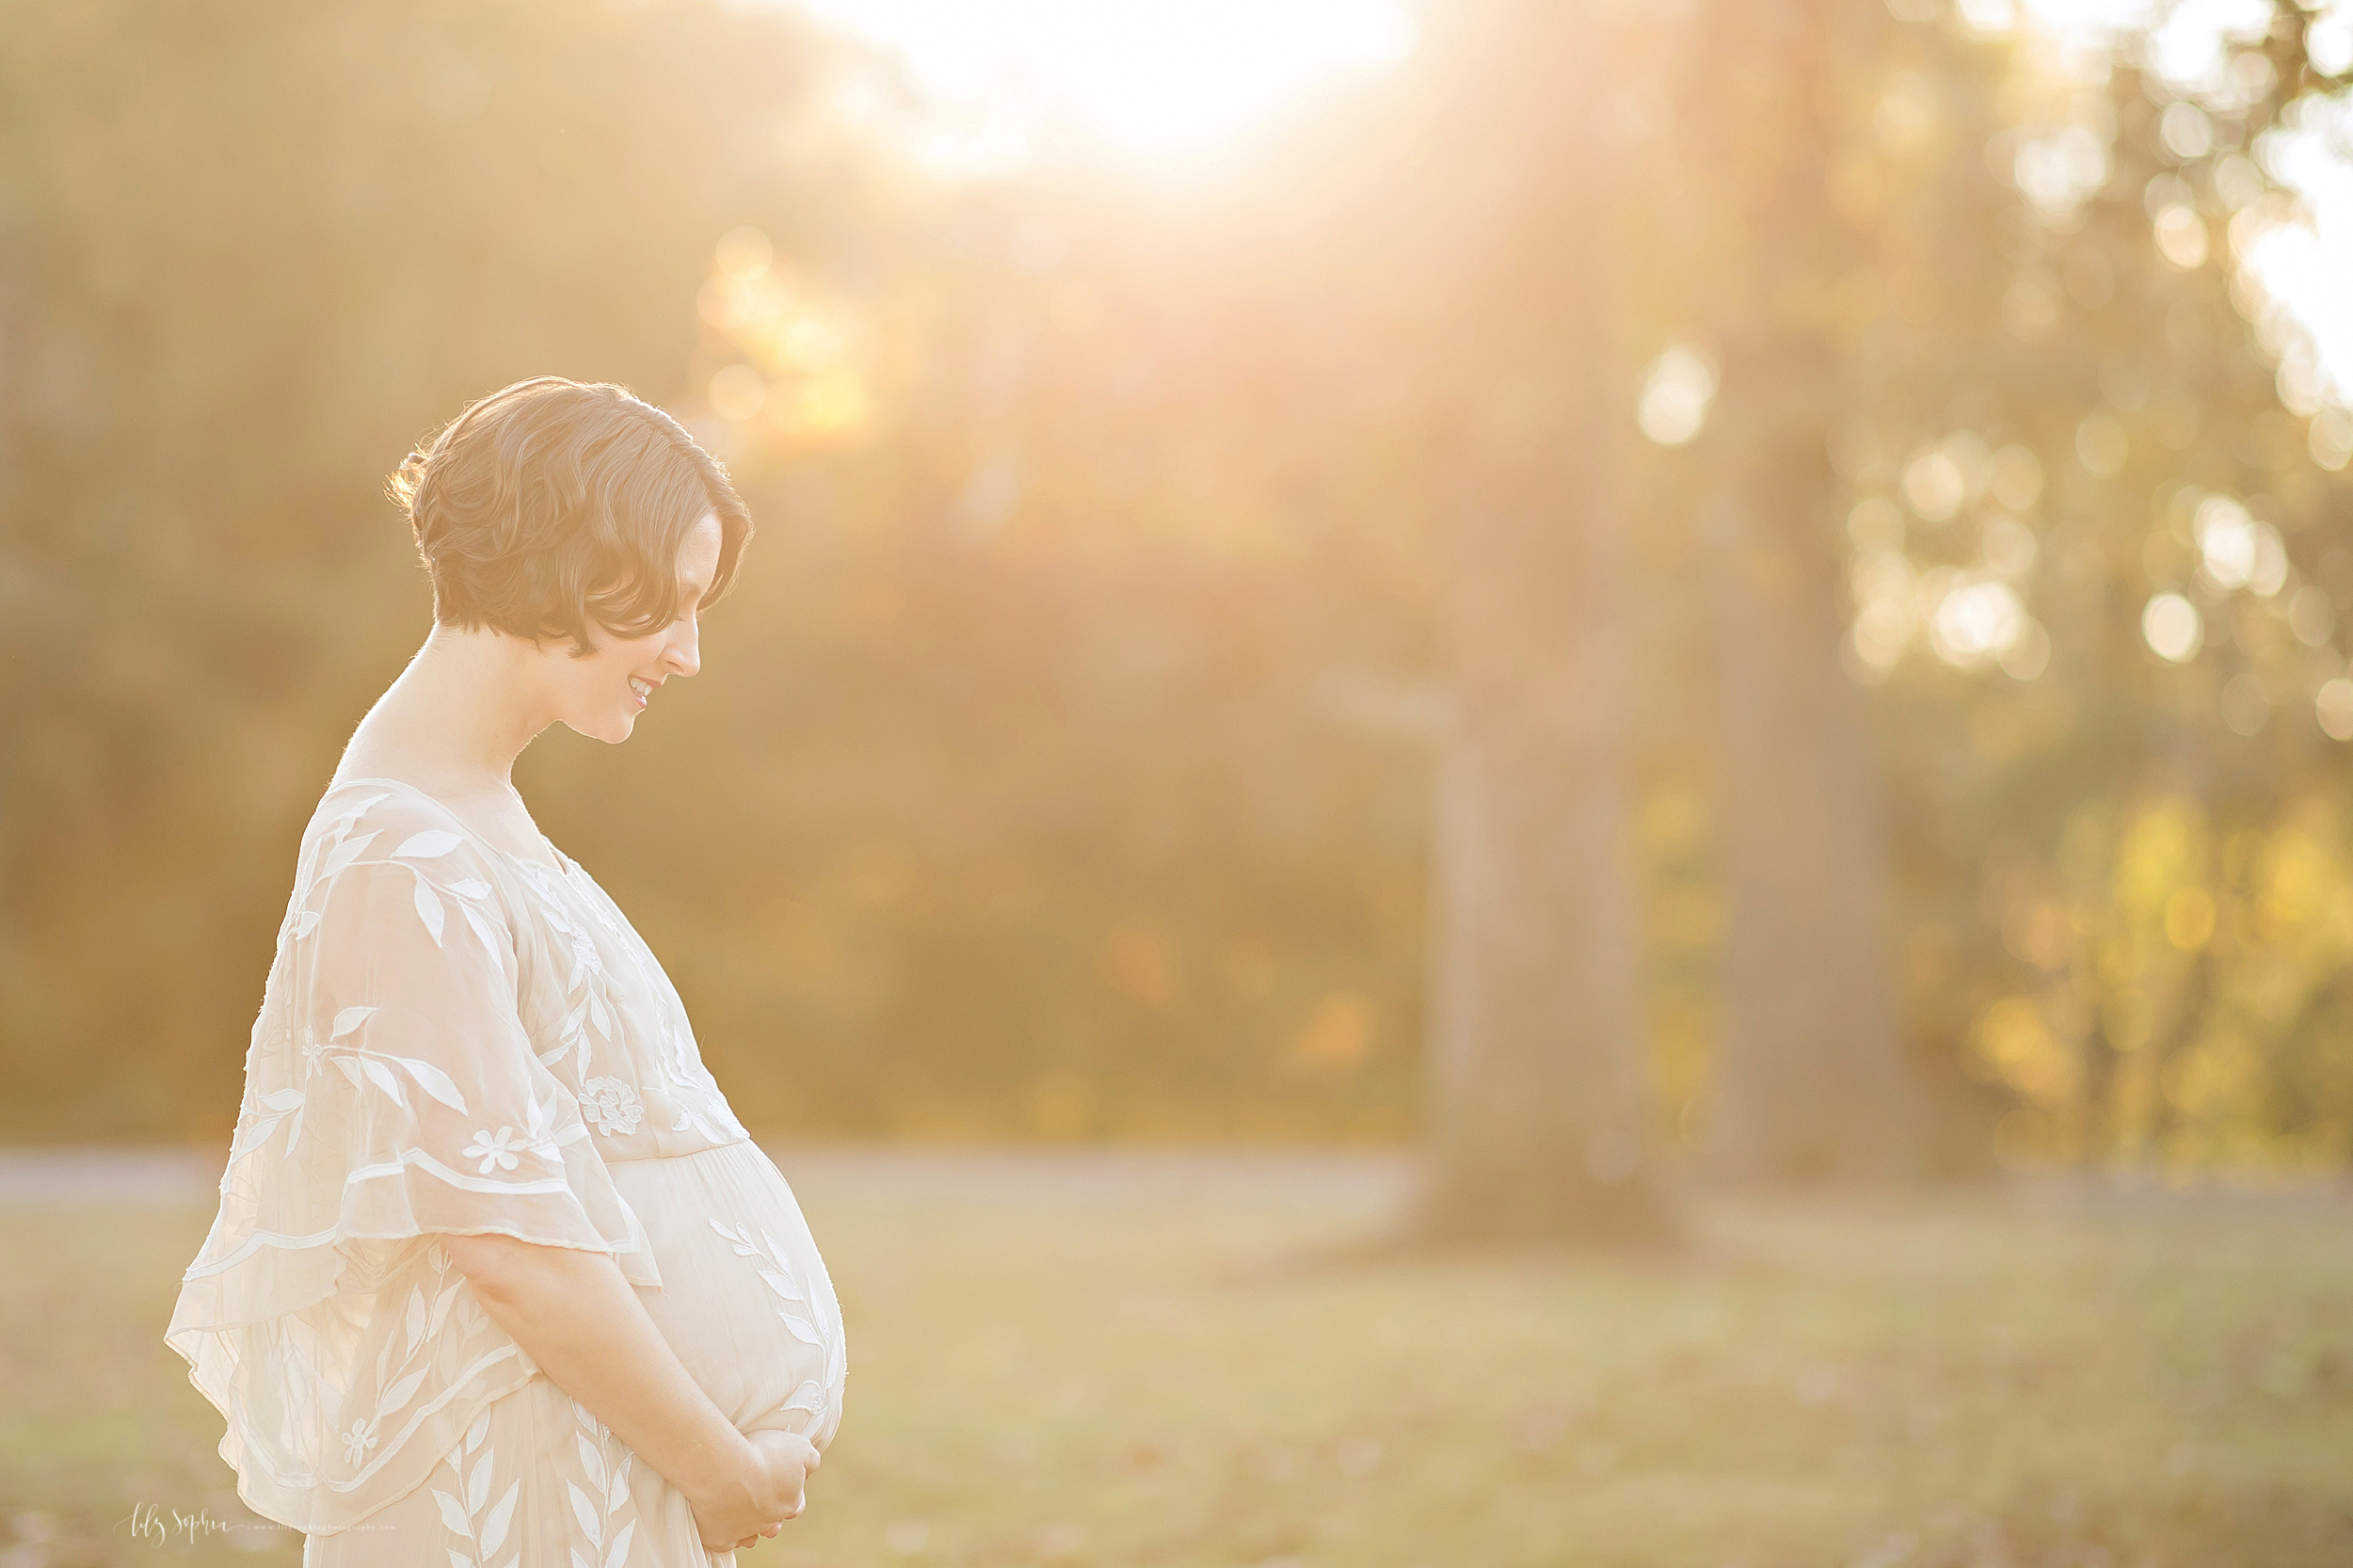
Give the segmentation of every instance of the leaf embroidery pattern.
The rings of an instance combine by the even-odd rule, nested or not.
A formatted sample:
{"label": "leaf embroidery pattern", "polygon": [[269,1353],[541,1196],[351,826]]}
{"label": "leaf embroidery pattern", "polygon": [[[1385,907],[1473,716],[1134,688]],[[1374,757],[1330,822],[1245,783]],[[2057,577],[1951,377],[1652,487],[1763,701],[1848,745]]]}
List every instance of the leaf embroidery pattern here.
{"label": "leaf embroidery pattern", "polygon": [[374,1385],[377,1390],[373,1416],[357,1421],[343,1436],[348,1461],[355,1468],[395,1416],[413,1402],[434,1368],[433,1343],[462,1291],[465,1278],[456,1271],[448,1250],[437,1243],[426,1254],[435,1274],[429,1298],[425,1283],[412,1284],[394,1330],[386,1334],[374,1367]]}
{"label": "leaf embroidery pattern", "polygon": [[679,1112],[669,1130],[694,1130],[713,1144],[749,1137],[695,1048],[682,1002],[651,950],[592,877],[576,868],[596,920],[611,935],[636,972],[642,993],[653,998],[661,1054],[658,1066],[667,1082],[682,1092],[673,1096]]}
{"label": "leaf embroidery pattern", "polygon": [[519,1568],[520,1542],[502,1561],[497,1555],[505,1547],[520,1490],[520,1478],[511,1480],[494,1503],[490,1500],[496,1471],[494,1448],[486,1443],[492,1412],[488,1408],[472,1423],[460,1448],[445,1458],[455,1477],[462,1477],[462,1497],[437,1487],[430,1491],[444,1525],[462,1545],[447,1547],[450,1568]]}
{"label": "leaf embroidery pattern", "polygon": [[571,1055],[574,1082],[586,1080],[593,1070],[595,1042],[590,1032],[611,1046],[618,1021],[605,993],[605,970],[591,937],[566,910],[561,889],[545,868],[524,860],[517,868],[537,896],[541,913],[559,940],[553,944],[558,960],[569,959],[569,970],[565,983],[565,1013],[558,1029],[560,1045],[538,1055],[541,1062],[551,1066]]}
{"label": "leaf embroidery pattern", "polygon": [[780,1246],[765,1230],[760,1234],[768,1246],[765,1254],[752,1238],[749,1226],[740,1224],[730,1227],[712,1216],[708,1222],[715,1231],[728,1240],[736,1256],[755,1258],[755,1270],[779,1299],[778,1315],[796,1337],[814,1347],[824,1343],[808,1294],[802,1289]]}
{"label": "leaf embroidery pattern", "polygon": [[[232,1163],[264,1143],[289,1113],[298,1113],[306,1099],[302,1090],[286,1088],[258,1094],[235,1132],[229,1160]],[[290,1134],[289,1144],[295,1141],[295,1134]]]}
{"label": "leaf embroidery pattern", "polygon": [[[587,1486],[567,1477],[566,1486],[572,1515],[590,1549],[584,1554],[577,1541],[570,1547],[570,1568],[625,1568],[637,1520],[627,1477],[632,1455],[592,1413],[575,1400],[570,1401],[579,1424],[575,1438],[580,1475]],[[629,1516],[616,1530],[612,1527],[626,1512]]]}
{"label": "leaf embroidery pattern", "polygon": [[[324,1063],[332,1063],[356,1088],[375,1087],[405,1110],[409,1109],[404,1077],[429,1096],[461,1114],[469,1112],[463,1096],[445,1071],[429,1062],[369,1049],[357,1041],[375,1007],[353,1005],[336,1014],[324,1043],[306,1028],[298,1047],[304,1080]],[[480,905],[491,897],[491,886],[476,877],[463,877],[437,887],[415,862],[443,857],[463,841],[457,834],[430,829],[409,835],[384,859],[365,863],[407,866],[417,877],[412,898],[419,920],[437,946],[443,945],[448,925],[443,895],[454,897],[463,920],[503,975],[506,972],[505,947]],[[320,861],[311,881],[299,888],[280,937],[286,942],[302,942],[321,924],[321,912],[307,906],[320,900],[339,873],[360,862],[360,856],[381,834],[377,830],[349,837],[358,821],[385,796],[376,794],[339,816],[333,833],[321,843]],[[288,1123],[287,1154],[300,1144],[307,1096],[301,1088],[285,1088],[256,1096],[232,1141],[232,1162],[264,1144],[281,1123]]]}
{"label": "leaf embroidery pattern", "polygon": [[[299,941],[314,930],[321,920],[320,912],[308,907],[312,895],[327,879],[322,863],[312,865],[306,876],[298,871],[296,889],[280,934],[281,944]],[[387,797],[376,793],[346,808],[335,820],[313,855],[330,857],[341,848],[356,821]]]}
{"label": "leaf embroidery pattern", "polygon": [[[536,863],[522,862],[518,869],[536,892],[555,940],[551,944],[560,970],[568,952],[565,1012],[558,1028],[559,1044],[537,1055],[550,1067],[568,1057],[584,1116],[604,1135],[634,1133],[645,1126],[646,1109],[629,1077],[594,1073],[597,1046],[617,1047],[622,1020],[609,995],[614,977],[556,878]],[[636,970],[640,993],[655,999],[657,1050],[645,1064],[645,1080],[686,1091],[669,1096],[678,1112],[669,1131],[695,1130],[713,1145],[748,1138],[683,1032],[683,1006],[650,952],[587,874],[574,864],[569,881],[596,923],[605,929]]]}
{"label": "leaf embroidery pattern", "polygon": [[[502,974],[507,973],[505,944],[478,906],[489,898],[491,887],[477,877],[464,877],[439,886],[429,881],[420,862],[442,858],[463,842],[461,836],[441,829],[411,834],[385,858],[365,863],[405,866],[417,876],[412,900],[419,919],[437,946],[443,945],[447,922],[443,894],[454,895],[462,920]],[[334,833],[321,844],[321,858],[310,881],[299,888],[281,936],[296,942],[312,935],[322,920],[321,912],[310,906],[341,872],[360,862],[360,856],[380,833],[374,830],[355,838],[347,837],[360,816],[386,797],[379,794],[363,801],[338,819]]]}
{"label": "leaf embroidery pattern", "polygon": [[[504,964],[499,946],[486,919],[473,906],[488,897],[490,886],[477,878],[467,877],[439,887],[428,879],[422,868],[410,865],[415,874],[413,900],[418,917],[437,947],[443,945],[447,924],[444,894],[456,897],[461,918],[503,971]],[[393,853],[395,857],[411,860],[444,856],[460,841],[456,835],[445,832],[416,833]]]}
{"label": "leaf embroidery pattern", "polygon": [[342,1043],[348,1037],[355,1037],[376,1009],[372,1006],[355,1006],[343,1009],[333,1020],[328,1040],[322,1045],[313,1038],[305,1040],[303,1049],[307,1073],[321,1061],[331,1062],[356,1088],[374,1085],[405,1110],[409,1108],[399,1074],[404,1073],[435,1100],[463,1114],[468,1109],[462,1095],[445,1071],[432,1063]]}
{"label": "leaf embroidery pattern", "polygon": [[823,1351],[824,1388],[806,1382],[784,1408],[805,1410],[821,1422],[824,1418],[828,1394],[838,1398],[846,1377],[846,1344],[838,1322],[824,1319],[831,1301],[830,1287],[814,1296],[804,1288],[776,1237],[762,1229],[757,1242],[749,1226],[740,1224],[730,1226],[711,1216],[710,1225],[728,1240],[735,1255],[754,1259],[754,1267],[777,1299],[777,1315],[795,1338]]}

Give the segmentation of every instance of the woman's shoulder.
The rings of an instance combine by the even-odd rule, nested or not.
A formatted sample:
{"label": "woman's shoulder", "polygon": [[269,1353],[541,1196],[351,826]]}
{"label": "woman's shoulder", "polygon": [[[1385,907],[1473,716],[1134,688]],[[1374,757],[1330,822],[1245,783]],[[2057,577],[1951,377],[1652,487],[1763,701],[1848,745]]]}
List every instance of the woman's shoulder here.
{"label": "woman's shoulder", "polygon": [[463,957],[470,936],[496,968],[512,977],[523,948],[521,909],[528,906],[502,856],[428,793],[392,780],[359,779],[329,784],[302,837],[281,952],[297,962],[348,950],[355,941],[384,964],[405,943],[425,942],[445,956]]}
{"label": "woman's shoulder", "polygon": [[319,798],[305,834],[306,840],[327,838],[348,840],[354,833],[376,833],[407,828],[422,831],[444,831],[463,838],[463,824],[434,797],[416,786],[390,778],[363,777],[331,780]]}
{"label": "woman's shoulder", "polygon": [[418,787],[384,777],[333,781],[323,793],[303,834],[301,858],[305,881],[333,876],[351,869],[396,864],[437,881],[456,876],[499,885],[505,879],[501,858],[450,809]]}

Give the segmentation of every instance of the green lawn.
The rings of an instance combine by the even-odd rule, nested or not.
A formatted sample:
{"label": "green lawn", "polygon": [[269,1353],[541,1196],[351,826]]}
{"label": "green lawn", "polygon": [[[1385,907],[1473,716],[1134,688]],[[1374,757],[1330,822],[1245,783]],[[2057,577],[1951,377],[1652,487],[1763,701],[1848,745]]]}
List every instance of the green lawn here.
{"label": "green lawn", "polygon": [[[814,1153],[775,1146],[826,1253],[852,1334],[847,1415],[803,1517],[739,1560],[776,1568],[947,1564],[1202,1568],[2322,1568],[2353,1563],[2353,1199],[2342,1194],[2132,1196],[2052,1186],[1903,1201],[1709,1203],[1695,1212],[1693,1245],[1671,1256],[1350,1261],[1349,1243],[1377,1232],[1401,1187],[1393,1163],[1344,1157]],[[279,1529],[139,1542],[123,1524],[133,1510],[246,1520],[214,1448],[220,1427],[158,1335],[211,1213],[203,1192],[191,1203],[0,1203],[0,1565],[296,1560],[299,1543]]]}

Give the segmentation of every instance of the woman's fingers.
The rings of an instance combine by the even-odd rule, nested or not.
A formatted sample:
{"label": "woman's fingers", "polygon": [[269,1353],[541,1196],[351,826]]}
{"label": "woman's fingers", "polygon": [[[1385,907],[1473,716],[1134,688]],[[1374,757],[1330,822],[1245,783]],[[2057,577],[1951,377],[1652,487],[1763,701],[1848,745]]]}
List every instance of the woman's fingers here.
{"label": "woman's fingers", "polygon": [[767,1527],[757,1534],[744,1537],[735,1544],[735,1549],[741,1550],[751,1547],[763,1538],[773,1538],[781,1532],[781,1523]]}

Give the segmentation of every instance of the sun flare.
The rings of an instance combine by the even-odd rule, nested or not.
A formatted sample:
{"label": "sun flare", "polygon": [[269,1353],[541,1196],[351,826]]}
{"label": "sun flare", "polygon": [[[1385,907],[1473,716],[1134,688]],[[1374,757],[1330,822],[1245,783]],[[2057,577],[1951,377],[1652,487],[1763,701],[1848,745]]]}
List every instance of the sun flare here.
{"label": "sun flare", "polygon": [[922,150],[933,162],[979,168],[1017,166],[1055,138],[1078,137],[1123,154],[1151,158],[1180,156],[1224,146],[1296,98],[1337,78],[1394,64],[1412,53],[1419,35],[1412,12],[1397,0],[797,0],[821,24],[894,52],[941,119]]}

